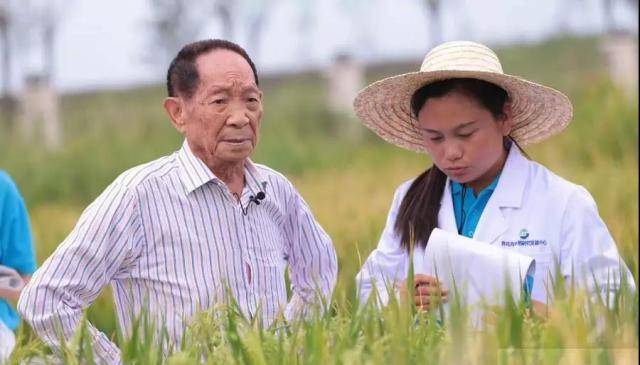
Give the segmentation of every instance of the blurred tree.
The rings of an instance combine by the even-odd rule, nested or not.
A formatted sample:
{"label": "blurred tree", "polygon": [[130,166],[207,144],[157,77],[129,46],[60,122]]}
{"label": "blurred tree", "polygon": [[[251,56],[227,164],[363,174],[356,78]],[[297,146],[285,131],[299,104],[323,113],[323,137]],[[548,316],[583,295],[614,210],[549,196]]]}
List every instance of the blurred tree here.
{"label": "blurred tree", "polygon": [[42,27],[43,54],[44,60],[44,69],[43,73],[46,80],[50,83],[54,74],[55,66],[55,43],[58,27],[58,21],[59,19],[56,13],[56,7],[55,2],[48,2],[43,12]]}
{"label": "blurred tree", "polygon": [[[637,16],[638,16],[639,4],[639,0],[625,0],[625,1],[631,8],[631,13],[636,15]],[[638,21],[636,17],[636,28],[638,25]],[[637,34],[637,28],[636,30],[636,36]]]}
{"label": "blurred tree", "polygon": [[567,34],[571,32],[571,23],[572,15],[576,14],[577,10],[580,6],[584,5],[584,0],[560,0],[556,2],[556,12],[555,16],[557,20],[556,23],[558,32],[562,34]]}
{"label": "blurred tree", "polygon": [[[277,0],[170,0],[151,0],[152,13],[150,22],[152,30],[150,60],[165,67],[183,45],[196,40],[211,17],[216,19],[221,28],[221,38],[236,42],[236,28],[239,23],[246,26],[247,34],[246,48],[251,51],[252,57],[257,58],[259,50],[259,46],[269,12]],[[157,47],[161,47],[160,57],[158,57]]]}
{"label": "blurred tree", "polygon": [[0,111],[2,112],[3,120],[11,126],[17,110],[17,100],[12,90],[11,83],[13,77],[16,73],[16,68],[22,68],[22,62],[14,63],[15,60],[22,56],[21,52],[29,47],[28,43],[24,41],[27,33],[34,18],[31,10],[31,1],[27,0],[0,0],[0,61],[2,65],[1,75],[2,79],[2,86],[0,92]]}
{"label": "blurred tree", "polygon": [[222,27],[222,38],[228,40],[233,41],[234,31],[235,24],[234,23],[236,8],[235,9],[236,0],[213,0],[213,11],[214,15],[218,17],[221,23]]}
{"label": "blurred tree", "polygon": [[340,2],[342,10],[349,18],[351,30],[349,33],[351,37],[351,46],[349,47],[351,56],[362,58],[375,54],[375,40],[373,39],[375,32],[370,29],[371,27],[368,21],[371,17],[368,13],[374,5],[374,1],[352,0],[344,0]]}
{"label": "blurred tree", "polygon": [[295,33],[291,35],[298,38],[294,40],[297,44],[297,51],[300,64],[309,64],[312,58],[313,40],[312,32],[314,28],[315,18],[315,7],[316,3],[312,0],[293,0],[296,6],[296,12]]}
{"label": "blurred tree", "polygon": [[151,10],[151,19],[149,23],[151,27],[150,46],[146,59],[151,62],[160,65],[164,71],[170,61],[184,44],[194,41],[198,36],[202,27],[206,14],[197,11],[202,7],[202,0],[150,0]]}
{"label": "blurred tree", "polygon": [[39,28],[41,33],[43,65],[42,75],[46,83],[51,83],[55,74],[56,62],[55,49],[55,45],[59,28],[62,22],[63,15],[71,7],[73,2],[68,0],[47,0],[42,2],[39,16],[34,20],[40,24]]}
{"label": "blurred tree", "polygon": [[1,115],[0,122],[4,122],[9,128],[12,126],[16,111],[16,101],[11,92],[11,79],[13,71],[13,67],[12,60],[14,56],[14,49],[12,39],[12,32],[15,25],[14,19],[15,15],[14,7],[10,1],[0,1],[0,61],[2,65],[1,75],[2,79],[2,87],[0,93],[0,113]]}
{"label": "blurred tree", "polygon": [[429,48],[441,43],[443,39],[442,32],[442,8],[443,2],[439,0],[422,0],[422,4],[423,3],[427,12],[427,18],[429,37]]}
{"label": "blurred tree", "polygon": [[55,149],[61,146],[62,138],[62,132],[58,117],[58,95],[53,83],[56,66],[56,42],[62,21],[72,7],[73,1],[63,0],[23,0],[19,3],[21,23],[19,32],[26,38],[20,42],[24,48],[25,54],[21,56],[21,63],[23,74],[21,97],[21,118],[20,122],[23,135],[29,142],[33,141],[38,124],[42,125],[43,140],[45,147]]}
{"label": "blurred tree", "polygon": [[604,26],[605,32],[609,33],[615,31],[616,25],[613,8],[614,6],[614,0],[603,0],[603,16]]}
{"label": "blurred tree", "polygon": [[3,99],[8,97],[10,93],[11,61],[12,55],[12,49],[10,39],[11,11],[9,7],[9,2],[0,2],[0,33],[2,68],[2,94],[1,96]]}
{"label": "blurred tree", "polygon": [[637,0],[627,0],[625,1],[635,9],[637,10],[638,9],[639,1]]}
{"label": "blurred tree", "polygon": [[623,3],[631,7],[633,14],[637,14],[638,10],[638,0],[625,0],[621,1],[611,0],[602,0],[603,19],[604,29],[605,33],[615,33],[621,30],[615,16],[615,7],[617,3]]}
{"label": "blurred tree", "polygon": [[[631,9],[624,9],[636,15],[638,11],[638,0],[601,0],[599,2],[602,19],[602,33],[615,33],[621,31],[621,26],[616,19],[615,12],[616,6],[626,6]],[[584,14],[577,10],[587,5],[585,0],[560,0],[556,2],[556,13],[558,32],[563,33],[571,33],[571,21],[576,20],[576,16],[584,18]]]}
{"label": "blurred tree", "polygon": [[[18,1],[2,0],[0,4],[0,39],[2,46],[3,74],[11,76],[12,68],[11,62],[16,57],[20,58],[20,66],[25,69],[25,51],[28,55],[30,52],[39,56],[38,68],[37,72],[40,76],[51,80],[55,69],[55,49],[56,37],[63,13],[67,12],[73,2],[66,0],[22,0]],[[3,77],[3,95],[10,93],[10,78]],[[19,46],[19,49],[13,50],[11,46]],[[34,60],[30,58],[26,63]],[[29,73],[34,70],[25,70]]]}
{"label": "blurred tree", "polygon": [[245,9],[244,14],[246,16],[248,33],[247,36],[247,47],[252,56],[255,60],[259,59],[260,53],[260,45],[264,31],[264,27],[267,22],[269,16],[278,1],[276,0],[246,0],[243,3]]}

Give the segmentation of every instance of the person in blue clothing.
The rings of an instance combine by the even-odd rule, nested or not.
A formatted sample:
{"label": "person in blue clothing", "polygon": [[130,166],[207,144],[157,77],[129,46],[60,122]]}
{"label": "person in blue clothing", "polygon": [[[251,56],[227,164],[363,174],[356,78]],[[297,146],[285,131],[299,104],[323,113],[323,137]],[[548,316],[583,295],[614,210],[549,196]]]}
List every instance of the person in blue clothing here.
{"label": "person in blue clothing", "polygon": [[[15,184],[7,173],[0,169],[0,268],[8,268],[17,272],[24,283],[28,282],[31,276],[36,271],[36,265],[28,215],[24,202]],[[20,319],[14,307],[20,295],[21,290],[7,285],[0,287],[0,363],[4,362],[10,354],[15,344],[15,331],[19,325]]]}
{"label": "person in blue clothing", "polygon": [[376,292],[378,304],[387,305],[390,294],[415,303],[418,308],[427,311],[448,299],[448,292],[435,277],[417,273],[413,279],[415,287],[413,298],[408,298],[406,285],[410,264],[423,256],[434,227],[525,255],[535,260],[535,273],[523,281],[525,299],[529,299],[535,312],[543,315],[553,300],[553,282],[561,277],[568,284],[584,290],[593,298],[611,301],[623,282],[635,290],[634,278],[620,257],[615,242],[598,212],[595,201],[585,188],[564,179],[527,157],[521,147],[542,141],[564,130],[572,119],[572,105],[568,98],[559,91],[504,73],[497,55],[488,47],[474,42],[456,41],[437,46],[427,54],[419,71],[391,77],[371,84],[360,92],[354,102],[356,114],[364,124],[389,143],[430,156],[434,163],[420,175],[400,185],[396,191],[383,233],[376,249],[371,253],[356,278],[360,300],[363,304]]}

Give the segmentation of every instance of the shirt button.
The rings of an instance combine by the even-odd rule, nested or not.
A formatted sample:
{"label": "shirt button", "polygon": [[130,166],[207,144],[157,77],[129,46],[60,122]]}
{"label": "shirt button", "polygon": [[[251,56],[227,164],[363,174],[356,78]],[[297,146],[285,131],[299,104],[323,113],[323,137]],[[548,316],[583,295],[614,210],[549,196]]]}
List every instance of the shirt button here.
{"label": "shirt button", "polygon": [[474,231],[470,231],[472,230],[468,231],[467,235],[470,237],[472,237],[474,233]]}

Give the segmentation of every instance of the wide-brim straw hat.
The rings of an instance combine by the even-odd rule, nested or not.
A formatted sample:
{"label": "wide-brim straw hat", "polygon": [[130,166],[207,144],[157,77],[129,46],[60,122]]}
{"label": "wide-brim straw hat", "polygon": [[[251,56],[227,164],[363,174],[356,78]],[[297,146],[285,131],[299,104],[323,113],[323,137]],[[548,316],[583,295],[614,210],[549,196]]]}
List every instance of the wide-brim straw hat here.
{"label": "wide-brim straw hat", "polygon": [[497,55],[488,47],[478,43],[467,41],[455,41],[442,44],[434,48],[426,55],[419,71],[391,77],[376,82],[362,89],[354,100],[355,113],[364,124],[387,142],[417,152],[425,152],[422,133],[417,126],[418,121],[411,113],[410,101],[413,94],[423,86],[436,81],[454,78],[471,78],[483,80],[499,86],[505,90],[511,103],[513,123],[510,135],[519,145],[524,146],[542,141],[564,130],[572,119],[572,106],[570,100],[562,93],[554,89],[504,73]]}

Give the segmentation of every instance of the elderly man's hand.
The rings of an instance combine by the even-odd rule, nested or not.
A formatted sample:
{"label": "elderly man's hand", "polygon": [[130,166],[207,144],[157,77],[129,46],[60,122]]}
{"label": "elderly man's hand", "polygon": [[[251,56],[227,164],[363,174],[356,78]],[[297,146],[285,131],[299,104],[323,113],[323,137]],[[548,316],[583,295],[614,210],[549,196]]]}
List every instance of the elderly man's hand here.
{"label": "elderly man's hand", "polygon": [[[414,276],[414,293],[413,300],[417,309],[426,312],[437,307],[439,304],[448,302],[448,289],[439,283],[435,277],[422,274],[418,274]],[[400,299],[403,304],[407,302],[409,293],[406,286],[407,284],[405,279],[400,286]]]}

